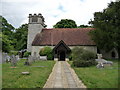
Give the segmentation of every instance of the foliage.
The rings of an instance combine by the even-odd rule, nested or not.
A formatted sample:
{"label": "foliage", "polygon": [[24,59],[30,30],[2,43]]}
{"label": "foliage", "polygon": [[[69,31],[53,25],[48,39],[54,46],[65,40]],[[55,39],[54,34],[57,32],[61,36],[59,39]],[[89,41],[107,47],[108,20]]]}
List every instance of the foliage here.
{"label": "foliage", "polygon": [[5,52],[9,53],[12,48],[13,50],[13,46],[11,46],[12,41],[9,39],[8,40],[8,36],[0,33],[0,38],[3,38],[1,39],[2,41],[0,41],[1,42],[2,42],[2,51]]}
{"label": "foliage", "polygon": [[94,60],[86,60],[88,61],[82,60],[74,60],[73,62],[73,66],[78,67],[87,67],[95,65],[97,65],[97,62]]}
{"label": "foliage", "polygon": [[72,56],[73,60],[92,60],[96,58],[96,54],[87,50],[86,50],[82,48],[76,47],[72,49]]}
{"label": "foliage", "polygon": [[120,34],[119,36],[120,32],[120,1],[118,2],[112,2],[107,6],[109,7],[105,9],[101,12],[95,12],[94,14],[94,18],[93,22],[92,19],[89,23],[93,25],[94,29],[95,27],[96,29],[92,31],[91,32],[90,34],[92,38],[96,43],[98,48],[101,49],[105,50],[107,52],[114,48],[116,48],[117,52],[118,50],[119,57],[120,59]]}
{"label": "foliage", "polygon": [[92,26],[85,25],[82,25],[78,26],[78,28],[90,28]]}
{"label": "foliage", "polygon": [[72,60],[72,54],[70,52],[68,59],[69,57],[69,60]]}
{"label": "foliage", "polygon": [[14,38],[16,38],[16,48],[14,49],[19,50],[26,49],[27,47],[27,40],[28,28],[28,24],[24,24],[22,25],[18,28],[17,28],[15,33]]}
{"label": "foliage", "polygon": [[52,27],[57,28],[77,28],[77,26],[74,20],[68,19],[60,19],[62,20],[58,22]]}
{"label": "foliage", "polygon": [[27,57],[32,54],[31,53],[31,52],[25,52],[23,56],[23,57]]}
{"label": "foliage", "polygon": [[41,57],[42,56],[47,56],[48,61],[49,60],[52,60],[53,59],[53,55],[52,50],[50,47],[46,46],[47,47],[42,48],[39,53]]}
{"label": "foliage", "polygon": [[85,67],[95,65],[97,64],[95,60],[96,56],[94,53],[87,50],[82,49],[84,48],[75,47],[74,49],[73,47],[72,54],[72,58],[74,61],[73,62],[73,66],[80,67]]}
{"label": "foliage", "polygon": [[[120,60],[111,60],[113,61],[113,65],[109,67],[109,66],[105,68],[101,69],[96,68],[96,66],[88,67],[85,68],[81,67],[82,68],[73,67],[73,68],[78,76],[87,87],[88,88],[112,88],[110,89],[114,88],[118,88],[119,82],[118,84],[119,79],[118,72],[119,68],[118,65],[119,65],[118,63]],[[72,66],[72,61],[70,61],[69,62]]]}
{"label": "foliage", "polygon": [[28,24],[24,24],[19,27],[20,28],[15,29],[12,25],[8,23],[6,19],[4,17],[0,16],[0,20],[2,20],[2,26],[0,28],[2,31],[2,36],[4,37],[1,37],[5,39],[2,40],[3,48],[2,47],[4,53],[5,52],[10,52],[10,50],[15,50],[13,49],[17,50],[26,49],[27,47],[27,38],[28,28]]}
{"label": "foliage", "polygon": [[0,23],[1,27],[0,25],[0,30],[2,30],[2,33],[0,33],[0,38],[3,38],[1,39],[2,43],[1,42],[2,45],[2,51],[5,52],[11,52],[9,51],[15,48],[13,48],[15,45],[14,39],[15,40],[13,36],[14,34],[14,27],[10,24],[9,24],[5,18],[1,16],[0,15],[0,19],[1,23],[0,21],[1,25]]}
{"label": "foliage", "polygon": [[[46,67],[34,68],[36,67],[26,66],[28,67],[24,66],[23,62],[24,64],[25,60],[20,60],[19,62],[18,60],[17,67],[19,67],[14,69],[9,67],[11,67],[11,64],[10,63],[6,63],[2,65],[3,72],[2,73],[2,80],[3,80],[2,84],[2,88],[43,88],[43,87],[47,80],[49,76],[49,74],[50,74],[55,63],[54,61],[37,61],[31,65],[34,66],[44,66]],[[20,73],[23,72],[26,71],[30,72],[30,75],[25,75],[25,76]]]}
{"label": "foliage", "polygon": [[18,55],[18,51],[10,51],[9,54],[12,55]]}

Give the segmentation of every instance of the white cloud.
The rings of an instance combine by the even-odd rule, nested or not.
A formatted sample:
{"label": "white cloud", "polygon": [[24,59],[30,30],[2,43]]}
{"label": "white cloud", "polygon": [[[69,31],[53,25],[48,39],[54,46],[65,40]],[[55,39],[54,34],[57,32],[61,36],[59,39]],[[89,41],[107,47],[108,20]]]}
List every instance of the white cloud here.
{"label": "white cloud", "polygon": [[[111,1],[111,0],[3,0],[2,1],[3,10],[2,8],[2,14],[13,26],[18,27],[22,24],[27,23],[28,21],[28,17],[29,13],[33,13],[31,14],[38,13],[42,13],[45,18],[45,21],[48,27],[48,28],[52,28],[52,26],[62,19],[69,18],[67,19],[72,19],[76,21],[77,25],[83,24],[87,24],[89,20],[93,18],[93,13],[98,11],[102,11],[103,9],[107,7],[108,3],[112,2]],[[114,1],[116,0],[112,0],[112,1]]]}

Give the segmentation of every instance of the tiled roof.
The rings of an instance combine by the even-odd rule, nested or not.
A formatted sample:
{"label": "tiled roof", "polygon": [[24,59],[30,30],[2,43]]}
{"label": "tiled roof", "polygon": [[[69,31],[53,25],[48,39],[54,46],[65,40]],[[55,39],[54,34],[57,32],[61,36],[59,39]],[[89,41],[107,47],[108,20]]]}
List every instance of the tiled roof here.
{"label": "tiled roof", "polygon": [[37,34],[33,42],[32,41],[32,46],[36,46],[49,45],[57,45],[62,39],[66,44],[67,45],[72,46],[76,45],[74,46],[81,45],[96,45],[91,39],[89,35],[88,34],[90,30],[94,30],[94,28],[55,28],[51,29],[43,29],[42,32]]}

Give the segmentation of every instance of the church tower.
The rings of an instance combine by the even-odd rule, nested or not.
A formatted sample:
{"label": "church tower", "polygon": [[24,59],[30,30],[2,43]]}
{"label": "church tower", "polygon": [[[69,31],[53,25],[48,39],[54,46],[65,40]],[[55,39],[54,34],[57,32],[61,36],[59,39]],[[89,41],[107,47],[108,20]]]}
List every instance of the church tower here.
{"label": "church tower", "polygon": [[31,14],[30,13],[28,19],[29,17],[28,30],[27,44],[27,51],[31,52],[32,48],[32,43],[37,33],[40,33],[44,27],[45,26],[44,21],[44,16],[43,18],[42,14],[37,14],[39,15],[35,14],[33,15]]}

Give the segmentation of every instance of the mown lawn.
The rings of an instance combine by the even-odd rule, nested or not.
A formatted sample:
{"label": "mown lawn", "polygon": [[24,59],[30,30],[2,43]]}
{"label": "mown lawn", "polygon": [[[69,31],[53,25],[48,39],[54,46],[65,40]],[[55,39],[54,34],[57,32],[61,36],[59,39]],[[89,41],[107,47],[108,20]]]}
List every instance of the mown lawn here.
{"label": "mown lawn", "polygon": [[[118,88],[118,60],[111,60],[114,62],[113,66],[104,68],[105,69],[97,69],[95,66],[83,68],[79,67],[81,68],[72,67],[75,71],[78,76],[83,82],[87,87],[88,88]],[[69,61],[70,64],[72,64],[72,61]],[[120,67],[119,68],[120,70]]]}
{"label": "mown lawn", "polygon": [[[18,62],[17,68],[9,68],[11,67],[10,62],[8,65],[7,63],[2,65],[2,88],[42,88],[44,85],[46,81],[49,76],[49,74],[50,74],[55,63],[55,61],[36,61],[36,62],[31,65],[33,66],[24,66],[24,60],[22,60]],[[22,75],[21,72],[25,72],[26,71],[30,72],[30,75]],[[32,67],[34,66],[46,66],[44,67]]]}

